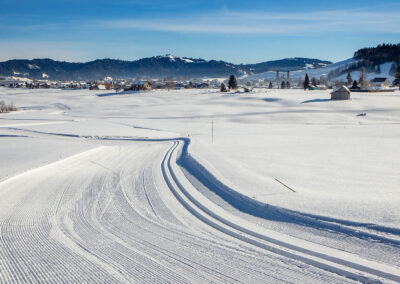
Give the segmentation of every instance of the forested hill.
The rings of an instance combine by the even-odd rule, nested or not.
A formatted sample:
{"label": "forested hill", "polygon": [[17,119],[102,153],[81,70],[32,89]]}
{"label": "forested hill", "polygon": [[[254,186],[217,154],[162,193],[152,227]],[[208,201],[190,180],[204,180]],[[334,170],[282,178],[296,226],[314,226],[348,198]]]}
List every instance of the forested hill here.
{"label": "forested hill", "polygon": [[291,71],[304,69],[315,68],[321,68],[333,63],[330,61],[326,61],[317,59],[294,57],[296,58],[288,58],[277,60],[264,62],[255,64],[239,65],[240,68],[249,72],[250,73],[259,73],[267,71]]}
{"label": "forested hill", "polygon": [[262,72],[272,70],[299,70],[312,68],[322,67],[331,62],[316,59],[298,58],[292,58],[265,62],[256,64],[238,65],[222,61],[198,59],[166,55],[147,58],[134,61],[128,61],[109,59],[102,59],[84,63],[74,63],[57,61],[50,59],[16,60],[11,60],[0,63],[0,75],[5,76],[17,76],[35,79],[70,80],[92,80],[101,79],[108,76],[116,78],[158,78],[185,79],[205,77],[225,77],[232,74],[238,76]]}
{"label": "forested hill", "polygon": [[393,62],[400,63],[400,44],[382,44],[375,47],[363,48],[359,50],[354,53],[354,59],[361,59],[369,61],[371,65],[377,65],[382,64],[386,62]]}

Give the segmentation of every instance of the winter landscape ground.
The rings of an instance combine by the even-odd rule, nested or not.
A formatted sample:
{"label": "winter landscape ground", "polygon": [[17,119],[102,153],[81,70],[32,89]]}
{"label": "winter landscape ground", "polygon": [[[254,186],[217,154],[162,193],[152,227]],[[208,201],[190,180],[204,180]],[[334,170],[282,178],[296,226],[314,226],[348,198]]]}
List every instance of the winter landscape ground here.
{"label": "winter landscape ground", "polygon": [[400,283],[400,93],[353,93],[350,101],[330,101],[329,91],[277,90],[260,89],[248,94],[219,93],[215,90],[185,90],[116,94],[109,91],[65,90],[41,90],[0,88],[0,101],[13,102],[19,111],[0,115],[0,283],[56,282],[63,283],[214,282],[255,283]]}

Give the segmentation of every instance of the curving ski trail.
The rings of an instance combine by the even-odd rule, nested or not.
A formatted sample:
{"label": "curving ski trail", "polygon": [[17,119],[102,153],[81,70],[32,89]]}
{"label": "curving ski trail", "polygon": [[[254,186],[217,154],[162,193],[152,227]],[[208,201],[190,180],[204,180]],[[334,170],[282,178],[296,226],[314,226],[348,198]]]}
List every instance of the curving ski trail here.
{"label": "curving ski trail", "polygon": [[169,147],[175,140],[165,141],[113,141],[113,145],[99,147],[68,158],[15,176],[0,183],[0,283],[36,283],[49,282],[94,283],[171,282],[177,283],[232,282],[237,283],[282,282],[293,283],[299,279],[303,282],[348,282],[345,278],[319,269],[298,260],[266,251],[252,244],[216,230],[192,215],[175,197],[166,183],[161,169],[166,153],[170,155]]}

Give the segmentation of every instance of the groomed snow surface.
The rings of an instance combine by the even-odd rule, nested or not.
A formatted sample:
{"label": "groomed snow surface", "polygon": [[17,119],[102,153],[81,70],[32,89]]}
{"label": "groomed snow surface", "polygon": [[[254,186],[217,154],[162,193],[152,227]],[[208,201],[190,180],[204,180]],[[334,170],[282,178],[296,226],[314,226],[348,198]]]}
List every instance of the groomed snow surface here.
{"label": "groomed snow surface", "polygon": [[66,90],[33,90],[0,88],[0,100],[17,105],[19,111],[0,115],[0,283],[130,283],[139,282],[206,283],[210,282],[255,283],[395,283],[400,281],[400,93],[353,93],[350,101],[329,101],[329,91],[275,90],[259,90],[250,94],[222,94],[214,90],[153,91],[144,93],[114,94],[106,91]]}

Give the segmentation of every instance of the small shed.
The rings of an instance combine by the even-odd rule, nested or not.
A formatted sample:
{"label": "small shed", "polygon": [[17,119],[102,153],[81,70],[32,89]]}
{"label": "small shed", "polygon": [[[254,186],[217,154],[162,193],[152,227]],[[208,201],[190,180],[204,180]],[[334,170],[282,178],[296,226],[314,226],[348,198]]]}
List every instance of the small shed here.
{"label": "small shed", "polygon": [[350,99],[350,95],[351,91],[345,86],[341,86],[341,87],[332,92],[331,93],[331,100],[348,100]]}

